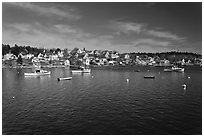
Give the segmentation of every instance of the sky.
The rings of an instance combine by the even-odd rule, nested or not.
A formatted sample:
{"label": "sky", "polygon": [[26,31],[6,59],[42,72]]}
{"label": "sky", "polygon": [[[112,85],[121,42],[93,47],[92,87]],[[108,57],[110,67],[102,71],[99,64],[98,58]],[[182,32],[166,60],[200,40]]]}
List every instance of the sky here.
{"label": "sky", "polygon": [[88,50],[115,50],[121,53],[134,52],[149,52],[153,53],[157,52],[180,51],[197,53],[202,54],[202,2],[165,2],[161,3],[157,2],[97,2],[57,2],[53,3],[43,2],[35,3],[25,2],[2,2],[2,43],[12,46],[15,44],[23,46],[26,45],[42,48],[57,48],[64,49],[66,48],[71,50],[76,47],[79,48],[85,48]]}

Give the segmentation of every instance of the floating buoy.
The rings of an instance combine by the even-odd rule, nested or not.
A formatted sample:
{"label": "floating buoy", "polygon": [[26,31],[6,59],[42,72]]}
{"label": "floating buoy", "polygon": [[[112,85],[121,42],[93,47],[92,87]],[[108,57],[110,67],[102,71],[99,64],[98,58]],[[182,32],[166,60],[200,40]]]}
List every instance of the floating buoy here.
{"label": "floating buoy", "polygon": [[11,97],[14,99],[15,97],[16,96]]}
{"label": "floating buoy", "polygon": [[129,82],[129,79],[126,79],[127,82]]}
{"label": "floating buoy", "polygon": [[185,91],[186,89],[186,84],[183,84],[182,86]]}
{"label": "floating buoy", "polygon": [[190,76],[187,78],[190,79]]}

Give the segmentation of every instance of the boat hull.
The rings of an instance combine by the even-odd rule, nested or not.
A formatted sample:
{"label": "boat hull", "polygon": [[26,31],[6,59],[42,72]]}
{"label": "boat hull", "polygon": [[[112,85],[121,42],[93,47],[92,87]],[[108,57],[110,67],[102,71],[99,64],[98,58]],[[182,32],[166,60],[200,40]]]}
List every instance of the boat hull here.
{"label": "boat hull", "polygon": [[170,69],[164,69],[164,72],[172,72],[172,70]]}
{"label": "boat hull", "polygon": [[153,79],[156,77],[154,76],[144,76],[144,78],[148,78]]}
{"label": "boat hull", "polygon": [[24,73],[25,76],[37,76],[50,75],[51,73],[52,72],[47,72],[45,73]]}
{"label": "boat hull", "polygon": [[87,70],[71,70],[72,73],[90,73],[92,71],[89,69]]}
{"label": "boat hull", "polygon": [[56,79],[59,81],[64,80],[71,80],[73,78],[71,77],[68,77],[64,78],[60,78]]}

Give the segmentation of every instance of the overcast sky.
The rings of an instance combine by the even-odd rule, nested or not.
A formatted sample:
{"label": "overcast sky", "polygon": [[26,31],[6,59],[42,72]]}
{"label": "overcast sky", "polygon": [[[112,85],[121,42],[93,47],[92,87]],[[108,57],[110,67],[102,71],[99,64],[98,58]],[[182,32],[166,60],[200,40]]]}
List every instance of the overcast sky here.
{"label": "overcast sky", "polygon": [[162,52],[175,50],[193,52],[202,54],[202,3],[185,3],[141,3],[137,2],[131,3],[126,2],[114,3],[103,3],[99,2],[95,3],[46,3],[17,3],[11,2],[2,4],[2,32],[3,36],[2,40],[4,44],[10,44],[12,47],[15,43],[19,45],[27,45],[46,48],[65,48],[72,49],[76,47],[81,48],[85,48],[88,50],[100,49],[105,50],[115,50],[121,53],[128,52]]}

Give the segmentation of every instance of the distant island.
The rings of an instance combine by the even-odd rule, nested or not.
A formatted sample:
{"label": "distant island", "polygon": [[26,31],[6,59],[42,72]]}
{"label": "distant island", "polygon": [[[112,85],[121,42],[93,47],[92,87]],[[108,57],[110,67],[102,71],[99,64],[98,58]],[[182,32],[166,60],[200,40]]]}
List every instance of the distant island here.
{"label": "distant island", "polygon": [[36,66],[53,67],[77,66],[90,66],[88,67],[97,66],[126,66],[130,65],[131,66],[137,65],[150,66],[165,66],[180,65],[185,66],[198,65],[202,66],[202,57],[200,54],[185,52],[180,52],[176,51],[157,53],[139,53],[141,52],[135,53],[136,52],[130,53],[120,53],[116,51],[102,50],[89,50],[77,48],[71,49],[73,50],[67,49],[54,48],[50,49],[40,48],[28,46],[19,46],[16,44],[12,47],[8,44],[2,44],[2,68],[31,68]]}

